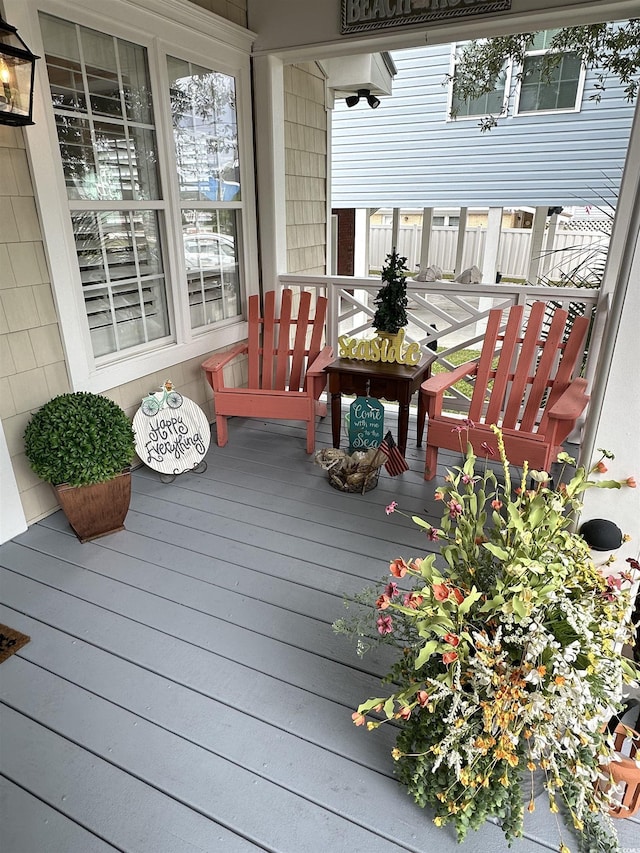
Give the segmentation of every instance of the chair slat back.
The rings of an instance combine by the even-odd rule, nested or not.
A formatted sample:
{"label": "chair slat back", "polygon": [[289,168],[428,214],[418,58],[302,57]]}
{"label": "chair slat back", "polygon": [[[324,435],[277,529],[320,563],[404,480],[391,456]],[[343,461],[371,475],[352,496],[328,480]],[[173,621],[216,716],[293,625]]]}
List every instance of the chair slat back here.
{"label": "chair slat back", "polygon": [[[264,295],[264,317],[260,317],[260,298],[256,295],[248,298],[248,387],[266,390],[300,390],[304,388],[306,370],[321,351],[327,307],[327,297],[318,297],[314,317],[311,316],[311,292],[301,292],[297,317],[293,317],[293,292],[286,288],[282,293],[280,303],[280,316],[276,316],[276,293],[270,290]],[[312,327],[308,347],[309,327]]]}
{"label": "chair slat back", "polygon": [[566,389],[575,375],[582,355],[590,321],[587,317],[575,317],[569,336],[565,339],[568,312],[559,308],[555,310],[546,336],[541,338],[547,303],[537,302],[532,305],[524,332],[523,333],[524,306],[518,305],[510,307],[505,330],[501,333],[502,309],[494,309],[490,311],[469,412],[469,419],[477,423],[497,424],[506,429],[518,429],[524,432],[534,432],[539,419],[538,429],[543,435],[548,418],[547,411]]}
{"label": "chair slat back", "polygon": [[562,393],[569,385],[572,379],[578,375],[585,349],[585,345],[591,320],[587,315],[574,318],[571,331],[563,347],[562,357],[557,369],[555,380],[551,389],[539,428],[541,432],[545,431],[548,418],[548,412]]}

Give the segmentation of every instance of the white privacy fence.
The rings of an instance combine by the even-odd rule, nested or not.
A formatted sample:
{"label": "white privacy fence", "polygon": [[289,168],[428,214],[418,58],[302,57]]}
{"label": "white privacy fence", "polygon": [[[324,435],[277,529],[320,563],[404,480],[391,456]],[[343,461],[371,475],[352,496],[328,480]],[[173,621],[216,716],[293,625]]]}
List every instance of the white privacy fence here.
{"label": "white privacy fence", "polygon": [[[567,274],[598,254],[604,255],[608,247],[609,236],[598,232],[587,233],[557,230],[553,246],[543,250],[542,256],[546,258],[548,272],[551,277],[558,279],[561,273]],[[532,233],[530,229],[502,229],[498,257],[497,269],[505,276],[526,279],[528,267]],[[444,272],[454,271],[458,236],[457,227],[432,227],[428,264],[440,266]],[[397,252],[407,258],[408,268],[413,275],[419,267],[422,230],[419,225],[399,227]],[[386,256],[392,249],[392,230],[390,226],[372,226],[370,228],[369,265],[370,269],[381,269]],[[466,228],[462,270],[475,265],[481,268],[486,239],[486,228]]]}

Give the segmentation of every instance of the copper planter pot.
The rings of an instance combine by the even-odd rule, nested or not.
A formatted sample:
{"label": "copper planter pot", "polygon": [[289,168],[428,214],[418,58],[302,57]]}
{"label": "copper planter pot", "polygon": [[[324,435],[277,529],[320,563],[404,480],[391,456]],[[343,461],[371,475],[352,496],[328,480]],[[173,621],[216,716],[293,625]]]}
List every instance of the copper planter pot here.
{"label": "copper planter pot", "polygon": [[86,542],[117,531],[124,529],[124,521],[129,508],[131,493],[131,474],[129,468],[112,479],[101,483],[79,486],[64,484],[53,487],[59,503],[76,535],[81,542]]}

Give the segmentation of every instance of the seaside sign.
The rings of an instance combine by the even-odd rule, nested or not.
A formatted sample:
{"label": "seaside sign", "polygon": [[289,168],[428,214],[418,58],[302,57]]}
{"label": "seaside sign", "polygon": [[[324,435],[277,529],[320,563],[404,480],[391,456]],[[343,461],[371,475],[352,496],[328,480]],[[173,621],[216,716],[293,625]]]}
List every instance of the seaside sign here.
{"label": "seaside sign", "polygon": [[346,34],[383,28],[422,24],[454,18],[464,17],[479,14],[510,10],[512,0],[342,0],[341,11],[341,33]]}
{"label": "seaside sign", "polygon": [[383,338],[379,337],[367,339],[352,338],[347,335],[342,335],[338,337],[339,357],[372,362],[395,363],[410,365],[415,365],[419,363],[422,355],[419,343],[413,342],[405,345],[404,338],[405,334],[404,329],[400,329],[396,335],[391,338]]}

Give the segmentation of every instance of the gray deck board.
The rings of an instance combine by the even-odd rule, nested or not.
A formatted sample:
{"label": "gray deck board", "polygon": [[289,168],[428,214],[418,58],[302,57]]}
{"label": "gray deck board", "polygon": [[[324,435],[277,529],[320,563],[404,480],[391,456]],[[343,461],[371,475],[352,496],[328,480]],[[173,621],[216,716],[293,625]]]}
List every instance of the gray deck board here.
{"label": "gray deck board", "polygon": [[[270,851],[274,853],[363,853],[460,851],[451,832],[436,829],[393,780],[392,726],[370,734],[351,725],[351,712],[362,699],[385,692],[379,681],[391,661],[389,648],[360,660],[346,639],[332,635],[331,622],[343,614],[342,597],[385,575],[390,558],[423,554],[430,545],[407,518],[383,513],[393,499],[409,512],[438,519],[433,483],[422,480],[423,452],[408,444],[410,472],[394,480],[383,473],[378,487],[365,495],[346,495],[329,488],[325,473],[305,454],[303,425],[233,419],[227,448],[210,447],[207,471],[165,484],[148,468],[134,472],[134,495],[125,531],[81,546],[59,512],[0,548],[0,621],[30,635],[33,640],[2,665],[0,684],[2,853],[100,853],[107,850],[147,853]],[[559,848],[554,821],[542,808],[528,818],[525,838],[511,849],[526,853]],[[508,848],[497,825],[486,825],[464,844],[465,853],[506,853]],[[640,823],[626,820],[617,824],[622,846],[638,846]],[[329,421],[319,428],[317,447],[330,446]],[[443,453],[440,470],[458,461]]]}

